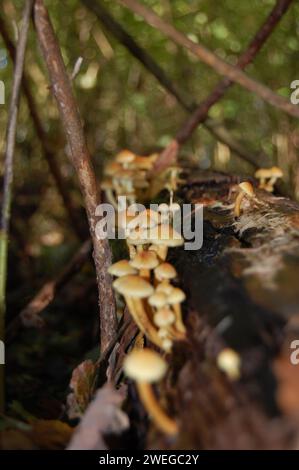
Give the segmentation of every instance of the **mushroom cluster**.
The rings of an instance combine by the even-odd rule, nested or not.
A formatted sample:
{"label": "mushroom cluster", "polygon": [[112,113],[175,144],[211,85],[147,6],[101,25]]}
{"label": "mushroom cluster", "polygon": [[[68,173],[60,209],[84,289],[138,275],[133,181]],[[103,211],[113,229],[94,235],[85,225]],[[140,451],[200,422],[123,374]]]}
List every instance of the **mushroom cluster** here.
{"label": "mushroom cluster", "polygon": [[242,205],[244,199],[250,200],[254,198],[255,194],[254,189],[251,183],[249,182],[243,182],[238,185],[238,194],[235,201],[234,208],[234,215],[235,217],[239,217],[241,213]]}
{"label": "mushroom cluster", "polygon": [[139,156],[129,150],[123,150],[117,154],[114,160],[105,166],[105,178],[102,184],[102,188],[105,192],[108,203],[109,202],[117,209],[117,196],[126,196],[129,204],[134,204],[138,200],[142,200],[144,195],[149,187],[148,174],[152,169],[157,158],[158,154],[153,154],[149,156]]}
{"label": "mushroom cluster", "polygon": [[185,339],[186,330],[182,320],[181,305],[185,298],[184,292],[170,283],[178,276],[176,270],[166,259],[169,247],[181,246],[184,242],[183,237],[174,230],[170,222],[166,223],[161,213],[150,209],[146,209],[133,218],[125,210],[119,213],[118,221],[126,235],[126,240],[129,250],[130,260],[121,260],[110,266],[109,273],[117,278],[113,284],[116,291],[124,296],[128,309],[139,328],[149,339],[153,343],[166,352],[170,352],[174,341]]}
{"label": "mushroom cluster", "polygon": [[[123,296],[129,311],[141,332],[155,345],[167,353],[171,352],[174,341],[184,340],[186,333],[186,329],[182,319],[181,305],[186,297],[184,291],[172,284],[177,275],[176,268],[166,261],[169,248],[183,245],[184,239],[173,227],[176,213],[181,210],[179,205],[173,202],[173,195],[180,181],[180,168],[174,167],[167,170],[166,181],[163,176],[163,186],[157,186],[156,193],[163,188],[168,189],[170,194],[170,204],[163,203],[158,206],[158,210],[145,209],[137,214],[132,209],[137,201],[141,202],[152,196],[149,179],[157,154],[146,157],[139,156],[125,149],[116,156],[115,160],[107,165],[105,173],[106,178],[102,186],[105,191],[107,200],[117,209],[117,227],[125,238],[129,253],[129,258],[118,261],[110,266],[109,273],[116,278],[113,283],[114,289]],[[168,366],[159,354],[149,349],[137,349],[135,343],[135,349],[125,357],[124,372],[130,378],[136,381],[138,391],[142,402],[159,429],[170,435],[175,435],[178,430],[177,423],[166,415],[155,398],[151,385],[164,377]],[[126,196],[129,206],[118,207],[117,196]]]}
{"label": "mushroom cluster", "polygon": [[271,168],[267,168],[269,169],[262,168],[258,169],[255,173],[255,177],[259,180],[259,188],[265,190],[269,192],[273,192],[275,183],[278,179],[283,177],[283,173],[281,169],[278,167],[274,166]]}

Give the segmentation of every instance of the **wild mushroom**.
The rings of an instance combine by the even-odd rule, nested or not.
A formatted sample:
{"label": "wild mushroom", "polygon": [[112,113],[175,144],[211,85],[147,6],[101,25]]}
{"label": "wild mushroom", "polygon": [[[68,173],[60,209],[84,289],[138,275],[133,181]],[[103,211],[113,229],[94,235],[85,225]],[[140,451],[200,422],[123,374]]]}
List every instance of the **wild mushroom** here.
{"label": "wild mushroom", "polygon": [[240,378],[241,360],[239,354],[231,348],[224,348],[219,354],[217,358],[217,364],[220,370],[221,370],[232,380],[237,380]]}
{"label": "wild mushroom", "polygon": [[180,246],[184,244],[184,238],[175,230],[170,225],[166,224],[162,224],[155,227],[151,231],[150,237],[153,244],[157,245],[159,248],[157,252],[159,257],[164,261],[166,259],[169,247],[176,247]]}
{"label": "wild mushroom", "polygon": [[131,314],[140,330],[148,336],[153,343],[160,347],[161,347],[161,340],[158,335],[156,329],[149,319],[143,304],[142,300],[150,296],[154,290],[151,284],[141,277],[136,275],[126,275],[128,276],[119,277],[113,284],[114,289],[124,296],[127,305]]}
{"label": "wild mushroom", "polygon": [[115,161],[123,166],[124,170],[125,169],[129,168],[130,164],[135,161],[136,155],[132,152],[129,150],[125,149],[121,151],[116,155]]}
{"label": "wild mushroom", "polygon": [[238,185],[239,187],[239,193],[237,197],[235,202],[234,213],[235,217],[239,217],[241,212],[241,204],[244,198],[244,197],[253,198],[254,196],[254,190],[252,184],[249,182],[243,182]]}
{"label": "wild mushroom", "polygon": [[169,282],[168,280],[164,280],[158,284],[156,288],[156,292],[159,293],[163,293],[167,296],[169,296],[174,288]]}
{"label": "wild mushroom", "polygon": [[131,266],[131,265],[128,260],[121,260],[111,265],[108,269],[108,273],[114,276],[119,277],[120,277],[128,275],[134,275],[138,273],[137,269]]}
{"label": "wild mushroom", "polygon": [[138,253],[137,253],[134,258],[130,262],[131,266],[134,268],[138,269],[139,271],[140,276],[146,279],[150,279],[150,271],[158,266],[159,262],[157,255],[152,251],[142,251]]}
{"label": "wild mushroom", "polygon": [[167,297],[165,293],[155,291],[148,299],[148,301],[149,305],[156,309],[158,309],[164,307],[167,303]]}
{"label": "wild mushroom", "polygon": [[170,263],[164,262],[157,266],[154,271],[156,279],[159,281],[167,280],[168,281],[176,277],[177,273],[175,269]]}
{"label": "wild mushroom", "polygon": [[255,178],[259,179],[259,188],[264,189],[266,184],[266,180],[272,176],[271,173],[271,169],[265,168],[260,168],[254,173]]}
{"label": "wild mushroom", "polygon": [[273,192],[275,183],[278,179],[283,177],[283,173],[281,169],[278,167],[274,166],[270,169],[271,173],[271,174],[269,182],[266,184],[265,189],[270,192]]}
{"label": "wild mushroom", "polygon": [[149,349],[145,349],[141,350],[134,350],[125,358],[123,366],[125,374],[130,378],[136,381],[137,389],[141,400],[144,406],[158,428],[163,432],[169,435],[173,435],[177,434],[178,430],[177,424],[174,420],[167,416],[160,406],[154,394],[151,384],[159,381],[165,376],[167,369],[167,364],[157,353]]}
{"label": "wild mushroom", "polygon": [[181,305],[181,304],[186,298],[186,296],[184,292],[180,288],[176,288],[174,287],[171,291],[167,298],[167,302],[172,306],[175,312],[176,316],[175,327],[178,331],[184,335],[185,335],[186,331],[185,325],[184,324],[182,320]]}
{"label": "wild mushroom", "polygon": [[157,327],[161,328],[165,328],[173,324],[174,323],[176,318],[174,313],[169,307],[165,306],[161,308],[160,308],[154,316],[154,322]]}

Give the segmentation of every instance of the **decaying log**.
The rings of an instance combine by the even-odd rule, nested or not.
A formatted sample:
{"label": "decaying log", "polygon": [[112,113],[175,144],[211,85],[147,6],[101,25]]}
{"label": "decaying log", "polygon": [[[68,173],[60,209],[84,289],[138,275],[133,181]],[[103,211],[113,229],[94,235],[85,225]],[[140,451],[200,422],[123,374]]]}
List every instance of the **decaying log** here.
{"label": "decaying log", "polygon": [[[179,283],[187,293],[187,304],[185,308],[185,319],[188,329],[188,341],[178,345],[169,359],[171,369],[167,383],[160,388],[160,395],[170,407],[169,413],[177,417],[180,427],[180,434],[176,440],[170,441],[150,429],[147,445],[152,448],[195,449],[279,449],[294,448],[298,445],[299,409],[298,387],[299,381],[299,367],[290,363],[290,340],[299,337],[298,325],[299,301],[299,205],[287,199],[274,196],[256,189],[256,200],[245,203],[240,217],[236,220],[233,215],[233,205],[237,178],[216,174],[195,175],[181,191],[183,200],[204,203],[204,240],[202,248],[196,251],[173,250],[168,259],[177,267]],[[224,347],[233,348],[241,357],[241,380],[232,383],[217,367],[216,357]]]}

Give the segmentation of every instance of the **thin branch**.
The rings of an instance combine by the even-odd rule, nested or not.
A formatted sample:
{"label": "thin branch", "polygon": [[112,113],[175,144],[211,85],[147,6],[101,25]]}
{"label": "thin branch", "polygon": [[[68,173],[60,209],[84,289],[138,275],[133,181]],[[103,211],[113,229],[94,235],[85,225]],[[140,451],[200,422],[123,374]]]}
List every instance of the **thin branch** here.
{"label": "thin branch", "polygon": [[[146,50],[143,49],[136,41],[107,11],[99,1],[89,0],[80,0],[89,10],[93,12],[106,29],[111,34],[151,73],[152,73],[162,86],[171,94],[175,97],[177,101],[187,112],[192,113],[196,110],[199,105],[195,103],[191,99],[184,96],[177,85],[167,76],[165,72]],[[261,153],[257,155],[245,148],[240,142],[236,140],[222,124],[221,125],[211,119],[203,123],[208,130],[215,138],[228,146],[231,150],[256,167],[256,161],[262,158],[265,162],[267,159],[266,155]]]}
{"label": "thin branch", "polygon": [[42,0],[36,0],[34,7],[34,19],[38,37],[51,82],[54,95],[57,101],[60,116],[67,138],[71,153],[71,161],[75,168],[80,184],[85,204],[91,237],[93,242],[93,255],[96,269],[99,294],[101,340],[101,351],[105,350],[107,346],[116,333],[117,323],[111,278],[107,271],[111,261],[111,253],[108,240],[97,239],[95,229],[97,220],[95,214],[96,208],[100,201],[99,193],[97,189],[96,180],[89,151],[87,147],[80,116],[73,94],[69,78],[65,68],[58,42],[46,9]]}
{"label": "thin branch", "polygon": [[45,283],[21,312],[12,321],[7,328],[7,340],[10,341],[15,335],[21,326],[32,327],[38,328],[43,326],[43,321],[40,316],[40,315],[67,283],[72,279],[74,275],[78,273],[90,255],[92,246],[89,239],[82,244],[80,248],[73,256],[61,273],[55,278]]}
{"label": "thin branch", "polygon": [[238,68],[227,63],[205,47],[199,44],[195,43],[171,25],[162,19],[151,10],[146,7],[135,0],[117,0],[132,11],[145,19],[145,21],[178,44],[189,50],[201,60],[212,68],[218,73],[225,76],[228,79],[238,84],[257,95],[265,101],[275,107],[282,110],[292,116],[299,118],[299,108],[292,104],[286,99],[275,93],[266,86],[251,78]]}
{"label": "thin branch", "polygon": [[[31,117],[35,128],[36,134],[39,140],[46,160],[53,178],[56,184],[59,193],[63,201],[66,211],[67,212],[73,228],[75,232],[80,239],[84,239],[84,234],[81,225],[78,220],[76,212],[68,191],[66,190],[67,184],[60,170],[60,166],[55,154],[50,147],[48,143],[48,139],[41,120],[38,113],[36,104],[30,89],[29,80],[24,69],[22,80],[22,88],[27,101]],[[9,34],[4,21],[0,14],[0,33],[4,41],[6,47],[13,61],[15,61],[15,56],[16,54],[15,47],[9,36]]]}
{"label": "thin branch", "polygon": [[[0,238],[0,339],[4,341],[5,325],[5,299],[7,268],[7,254],[10,219],[12,193],[13,173],[13,165],[17,124],[19,99],[27,40],[31,13],[33,4],[33,0],[27,0],[22,15],[22,24],[18,43],[12,88],[12,92],[9,110],[6,138],[4,174],[3,198],[1,215]],[[4,380],[3,373],[4,366],[1,366],[0,399],[0,409],[3,410],[4,404]]]}

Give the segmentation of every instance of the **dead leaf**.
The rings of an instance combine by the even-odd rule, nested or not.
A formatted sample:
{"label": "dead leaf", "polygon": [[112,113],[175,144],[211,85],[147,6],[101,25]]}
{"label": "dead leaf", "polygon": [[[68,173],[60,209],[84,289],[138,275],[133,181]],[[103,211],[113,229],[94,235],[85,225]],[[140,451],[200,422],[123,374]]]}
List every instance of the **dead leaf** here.
{"label": "dead leaf", "polygon": [[117,390],[109,383],[97,391],[94,399],[88,407],[85,414],[76,430],[68,447],[68,450],[107,450],[107,446],[103,437],[108,434],[119,434],[129,427],[129,421],[128,417],[120,408],[125,398],[126,394],[124,388]]}
{"label": "dead leaf", "polygon": [[68,415],[70,419],[74,419],[82,416],[90,401],[93,393],[96,368],[91,360],[86,360],[74,369],[70,383],[70,388],[74,391],[68,395],[67,400]]}
{"label": "dead leaf", "polygon": [[285,413],[292,416],[297,415],[299,418],[299,369],[298,365],[294,365],[291,363],[289,355],[285,354],[276,359],[274,363],[274,372],[277,378],[278,382],[278,388],[276,394],[277,401],[280,407],[283,411]]}

